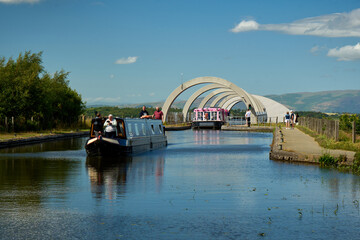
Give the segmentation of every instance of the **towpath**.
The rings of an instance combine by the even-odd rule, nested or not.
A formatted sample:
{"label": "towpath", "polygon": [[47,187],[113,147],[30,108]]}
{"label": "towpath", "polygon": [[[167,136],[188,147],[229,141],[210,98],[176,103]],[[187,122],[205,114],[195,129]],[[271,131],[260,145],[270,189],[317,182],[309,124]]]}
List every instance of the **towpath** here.
{"label": "towpath", "polygon": [[[274,142],[272,152],[271,154],[273,159],[278,159],[294,161],[312,162],[316,162],[319,157],[324,154],[330,154],[331,156],[338,157],[341,155],[347,158],[346,164],[351,165],[354,158],[355,152],[342,150],[338,150],[326,149],[322,147],[316,142],[314,138],[304,133],[298,129],[290,129],[282,128],[280,133],[280,130],[275,131]],[[281,139],[281,134],[282,132],[283,142]],[[280,148],[279,145],[283,145]]]}

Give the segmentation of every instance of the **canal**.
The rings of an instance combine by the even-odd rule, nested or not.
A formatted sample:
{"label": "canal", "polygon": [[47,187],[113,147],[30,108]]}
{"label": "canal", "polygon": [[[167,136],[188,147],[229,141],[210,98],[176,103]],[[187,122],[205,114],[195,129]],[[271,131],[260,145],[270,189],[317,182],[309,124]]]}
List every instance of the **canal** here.
{"label": "canal", "polygon": [[354,175],[312,165],[292,164],[268,160],[272,133],[260,133],[221,131],[188,131],[167,132],[169,146],[164,149],[121,159],[87,159],[84,149],[85,138],[66,140],[2,150],[0,154],[0,239],[297,239],[301,238],[326,239],[357,239],[360,222],[359,202],[360,198],[360,177]]}

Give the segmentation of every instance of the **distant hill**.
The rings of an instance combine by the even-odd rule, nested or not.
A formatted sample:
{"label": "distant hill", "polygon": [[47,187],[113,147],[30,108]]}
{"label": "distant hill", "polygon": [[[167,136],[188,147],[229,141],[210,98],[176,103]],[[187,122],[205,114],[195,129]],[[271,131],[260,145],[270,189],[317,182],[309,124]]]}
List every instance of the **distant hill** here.
{"label": "distant hill", "polygon": [[[291,109],[299,111],[311,111],[329,113],[346,113],[360,113],[360,90],[339,90],[337,91],[307,92],[291,93],[279,95],[270,95],[264,96],[277,101]],[[154,107],[158,106],[162,107],[165,102],[150,102],[152,103],[130,104],[126,104],[118,105],[119,108],[124,108],[128,107],[133,108],[139,108],[144,105],[148,107]],[[177,100],[173,103],[172,108],[182,108],[187,100]],[[198,98],[195,102],[193,106],[197,106],[203,98]]]}
{"label": "distant hill", "polygon": [[292,93],[280,95],[270,95],[264,96],[279,102],[291,109],[299,111],[311,111],[332,113],[333,112],[346,113],[360,113],[360,90],[339,90],[337,91],[309,92]]}

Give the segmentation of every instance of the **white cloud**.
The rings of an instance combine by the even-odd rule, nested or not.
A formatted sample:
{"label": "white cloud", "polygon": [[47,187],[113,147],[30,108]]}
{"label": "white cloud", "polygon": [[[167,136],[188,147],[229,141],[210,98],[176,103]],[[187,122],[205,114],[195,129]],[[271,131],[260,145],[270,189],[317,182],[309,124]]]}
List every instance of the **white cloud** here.
{"label": "white cloud", "polygon": [[148,94],[150,95],[148,96],[152,96],[151,97],[156,95],[154,94],[156,93],[152,92]]}
{"label": "white cloud", "polygon": [[257,30],[258,30],[259,26],[259,25],[256,21],[250,20],[251,21],[242,20],[237,26],[230,30],[235,33],[248,31]]}
{"label": "white cloud", "polygon": [[336,57],[338,61],[351,61],[360,60],[360,43],[357,43],[357,44],[353,46],[349,45],[338,48],[330,49],[328,52],[327,56],[332,57]]}
{"label": "white cloud", "polygon": [[324,51],[328,51],[328,48],[326,46],[322,46],[316,45],[310,49],[310,53],[311,53],[316,56],[317,55],[324,52]]}
{"label": "white cloud", "polygon": [[317,46],[315,46],[312,48],[310,50],[311,53],[315,53],[319,51],[319,46],[315,45]]}
{"label": "white cloud", "polygon": [[113,74],[112,74],[110,75],[110,79],[112,79],[116,76]]}
{"label": "white cloud", "polygon": [[142,95],[138,93],[139,94],[134,93],[130,95],[127,96],[132,97],[141,97]]}
{"label": "white cloud", "polygon": [[298,20],[291,23],[275,24],[259,24],[253,20],[249,21],[242,21],[235,27],[231,31],[235,33],[240,32],[257,30],[272,31],[277,31],[292,35],[307,35],[327,37],[360,37],[360,8],[352,11],[348,13],[337,13]]}
{"label": "white cloud", "polygon": [[138,58],[139,57],[134,56],[136,57],[121,58],[121,59],[116,60],[115,64],[131,64],[136,62]]}
{"label": "white cloud", "polygon": [[38,3],[41,1],[39,0],[0,0],[0,3],[11,4],[15,4],[28,3],[32,4],[34,3]]}

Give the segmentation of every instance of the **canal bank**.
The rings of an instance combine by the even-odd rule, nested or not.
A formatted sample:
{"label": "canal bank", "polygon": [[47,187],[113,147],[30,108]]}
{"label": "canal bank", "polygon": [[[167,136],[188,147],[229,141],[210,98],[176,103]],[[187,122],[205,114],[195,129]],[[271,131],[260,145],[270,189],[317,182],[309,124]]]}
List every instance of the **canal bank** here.
{"label": "canal bank", "polygon": [[275,127],[267,126],[258,126],[254,125],[250,127],[249,127],[242,125],[233,125],[229,126],[223,125],[221,128],[221,130],[228,131],[241,131],[258,132],[273,132],[274,128]]}
{"label": "canal bank", "polygon": [[352,166],[353,164],[355,152],[351,151],[341,150],[326,149],[322,147],[310,136],[304,133],[296,128],[292,129],[280,128],[275,128],[273,142],[271,146],[270,159],[275,160],[280,160],[292,162],[303,162],[310,163],[319,164],[319,158],[324,155],[329,155],[335,158],[342,159],[341,165]]}
{"label": "canal bank", "polygon": [[33,144],[52,141],[57,140],[73,138],[82,137],[89,135],[89,131],[82,131],[80,132],[74,132],[58,134],[52,134],[48,135],[40,136],[25,138],[17,138],[0,141],[0,149],[13,147],[25,145]]}

